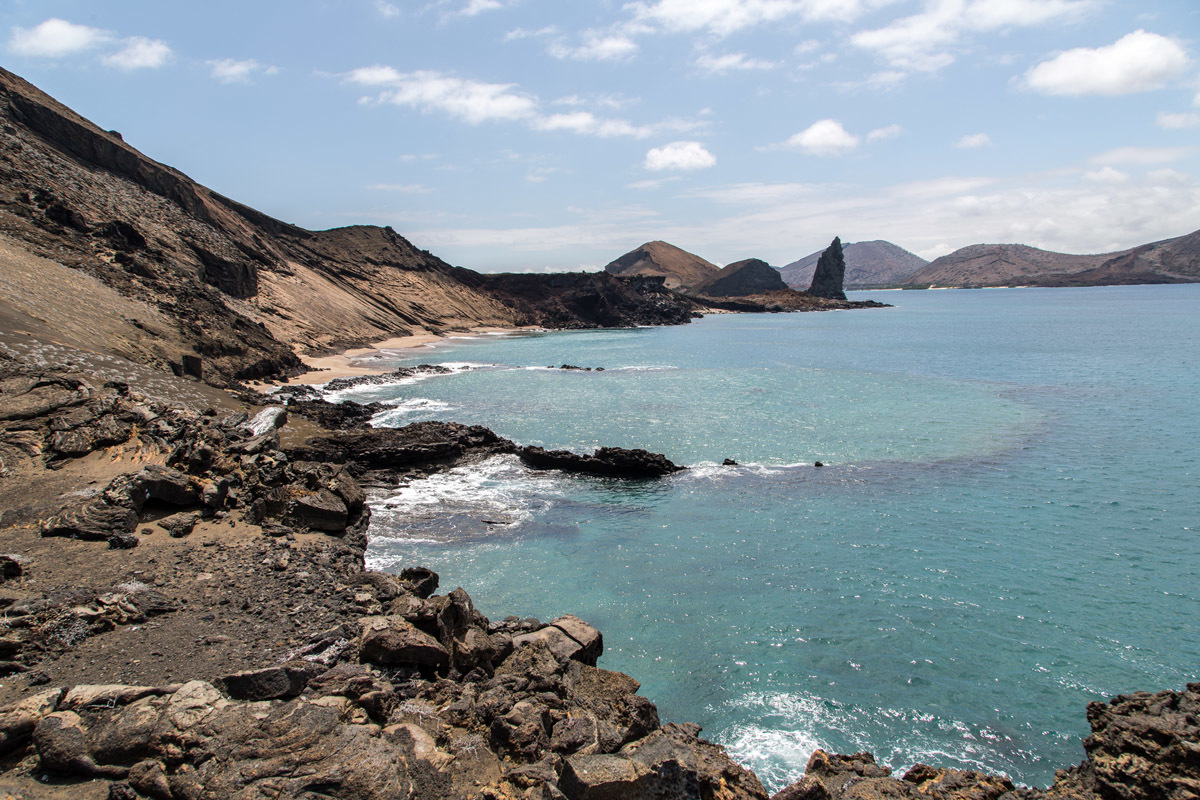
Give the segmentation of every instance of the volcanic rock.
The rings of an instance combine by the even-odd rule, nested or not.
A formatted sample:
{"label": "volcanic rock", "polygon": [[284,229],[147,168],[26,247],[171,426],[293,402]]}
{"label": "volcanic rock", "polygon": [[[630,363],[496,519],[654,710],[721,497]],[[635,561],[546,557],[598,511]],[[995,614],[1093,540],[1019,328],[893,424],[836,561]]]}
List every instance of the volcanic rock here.
{"label": "volcanic rock", "polygon": [[642,449],[629,449],[614,447],[600,448],[591,455],[581,455],[562,450],[548,451],[538,446],[527,446],[519,449],[518,454],[523,462],[536,469],[557,469],[562,471],[615,477],[638,478],[658,477],[682,470],[684,467],[677,466],[661,454],[651,453]]}
{"label": "volcanic rock", "polygon": [[846,301],[846,297],[843,289],[846,267],[840,239],[836,236],[832,243],[822,254],[818,260],[812,283],[808,290],[809,294],[830,299]]}
{"label": "volcanic rock", "polygon": [[715,275],[692,289],[690,294],[718,297],[740,297],[787,289],[779,271],[760,259],[750,258],[727,265]]}

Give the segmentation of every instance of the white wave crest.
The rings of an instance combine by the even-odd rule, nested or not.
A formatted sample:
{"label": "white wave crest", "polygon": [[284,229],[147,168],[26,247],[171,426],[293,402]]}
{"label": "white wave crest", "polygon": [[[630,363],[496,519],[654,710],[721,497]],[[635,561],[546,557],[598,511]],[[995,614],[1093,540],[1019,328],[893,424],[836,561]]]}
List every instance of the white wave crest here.
{"label": "white wave crest", "polygon": [[424,398],[405,398],[383,402],[394,407],[388,410],[380,412],[372,417],[371,424],[375,427],[397,427],[396,423],[403,423],[406,417],[419,413],[439,413],[453,409],[452,405],[443,401]]}
{"label": "white wave crest", "polygon": [[511,455],[498,455],[474,465],[459,467],[402,485],[389,495],[371,501],[372,515],[371,540],[397,540],[409,543],[434,541],[439,542],[484,534],[497,529],[511,529],[549,508],[559,493],[555,483],[539,479]]}

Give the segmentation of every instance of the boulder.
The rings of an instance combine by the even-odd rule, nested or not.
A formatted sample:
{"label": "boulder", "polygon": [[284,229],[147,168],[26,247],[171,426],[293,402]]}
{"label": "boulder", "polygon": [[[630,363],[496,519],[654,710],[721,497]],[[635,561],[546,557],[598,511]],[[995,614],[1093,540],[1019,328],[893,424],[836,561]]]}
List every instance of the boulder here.
{"label": "boulder", "polygon": [[580,652],[574,656],[574,659],[594,667],[603,652],[603,636],[598,630],[575,615],[568,614],[557,618],[551,622],[552,626],[562,631],[581,646]]}
{"label": "boulder", "polygon": [[221,678],[216,684],[232,699],[256,701],[299,696],[311,679],[325,672],[323,666],[305,661],[293,661],[288,663],[254,670],[240,671]]}
{"label": "boulder", "polygon": [[395,616],[363,618],[359,646],[360,661],[387,666],[415,668],[423,673],[444,673],[449,665],[450,652],[430,635],[421,631],[401,617]]}
{"label": "boulder", "polygon": [[333,533],[344,531],[349,521],[349,513],[345,502],[330,490],[322,488],[315,493],[297,498],[290,505],[288,511],[288,519],[295,524],[306,528]]}
{"label": "boulder", "polygon": [[438,587],[439,577],[437,573],[425,567],[405,567],[400,574],[400,580],[408,585],[410,591],[419,598],[423,599],[431,597]]}
{"label": "boulder", "polygon": [[56,710],[57,705],[63,694],[63,688],[52,688],[30,695],[15,703],[0,709],[0,757],[26,743],[39,721]]}

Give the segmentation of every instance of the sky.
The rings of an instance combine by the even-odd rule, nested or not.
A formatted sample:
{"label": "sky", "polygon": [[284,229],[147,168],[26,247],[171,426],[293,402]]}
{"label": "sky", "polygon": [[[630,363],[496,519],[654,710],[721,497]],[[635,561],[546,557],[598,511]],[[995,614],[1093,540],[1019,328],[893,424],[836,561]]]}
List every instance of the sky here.
{"label": "sky", "polygon": [[1107,252],[1200,229],[1200,3],[1195,0],[434,0],[205,0],[0,0],[0,63],[149,156],[240,202],[312,230],[356,224],[386,225],[451,263],[486,271],[595,270],[646,241],[663,239],[721,265],[753,256],[781,266],[825,247],[836,234],[845,242],[885,239],[929,259],[978,242],[1015,242],[1072,253]]}

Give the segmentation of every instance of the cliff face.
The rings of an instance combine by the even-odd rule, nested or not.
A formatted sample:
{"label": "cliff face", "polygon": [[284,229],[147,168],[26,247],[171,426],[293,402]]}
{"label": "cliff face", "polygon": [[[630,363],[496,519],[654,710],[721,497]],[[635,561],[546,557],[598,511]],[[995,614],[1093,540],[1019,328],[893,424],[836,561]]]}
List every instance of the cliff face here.
{"label": "cliff face", "polygon": [[904,285],[916,288],[938,287],[1039,286],[1085,286],[1153,283],[1200,282],[1200,230],[1183,236],[1152,243],[1113,253],[1090,255],[1063,254],[1018,244],[984,244],[968,246],[935,260],[909,278]]}
{"label": "cliff face", "polygon": [[[143,306],[142,314],[166,319],[172,342],[144,361],[156,367],[181,369],[186,356],[200,361],[204,378],[217,383],[283,375],[301,370],[296,353],[321,353],[419,331],[441,331],[480,325],[511,326],[530,319],[561,326],[641,323],[646,302],[639,290],[609,288],[603,313],[595,313],[579,298],[564,300],[554,315],[544,314],[545,296],[555,292],[553,279],[539,275],[492,293],[488,283],[417,248],[390,228],[360,226],[315,232],[290,225],[217,194],[127,145],[117,133],[104,131],[13,74],[0,70],[0,234],[28,259],[40,256],[83,273]],[[94,347],[110,352],[135,353],[127,341],[96,340]],[[686,322],[691,306],[677,300],[675,311],[657,315]],[[13,313],[36,318],[36,300]],[[526,303],[522,290],[536,294],[536,303]],[[573,317],[570,309],[579,307],[585,318]]]}
{"label": "cliff face", "polygon": [[751,258],[729,264],[714,276],[695,287],[691,292],[695,294],[716,297],[738,297],[782,290],[787,288],[778,271],[760,259]]}
{"label": "cliff face", "polygon": [[666,288],[686,292],[717,274],[720,268],[706,260],[663,241],[653,241],[644,244],[608,264],[604,269],[608,273],[621,276],[662,276]]}

